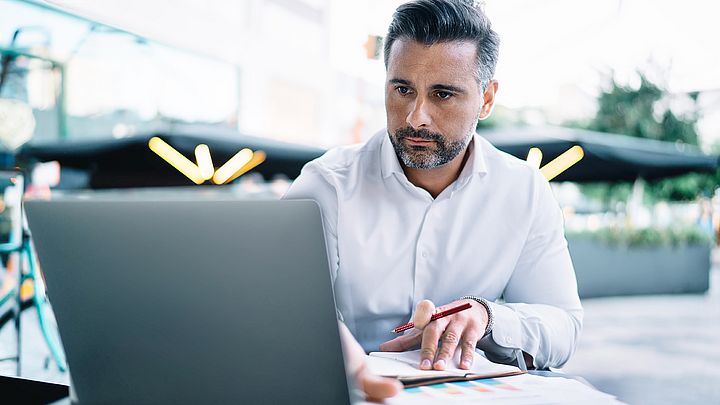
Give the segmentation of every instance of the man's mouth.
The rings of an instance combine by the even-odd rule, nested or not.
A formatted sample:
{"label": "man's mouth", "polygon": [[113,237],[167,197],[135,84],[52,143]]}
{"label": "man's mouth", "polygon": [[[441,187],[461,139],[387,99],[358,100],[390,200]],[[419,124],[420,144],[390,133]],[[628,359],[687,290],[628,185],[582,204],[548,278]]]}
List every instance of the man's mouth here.
{"label": "man's mouth", "polygon": [[434,140],[430,140],[421,138],[405,137],[404,138],[409,144],[414,145],[428,145],[435,142]]}

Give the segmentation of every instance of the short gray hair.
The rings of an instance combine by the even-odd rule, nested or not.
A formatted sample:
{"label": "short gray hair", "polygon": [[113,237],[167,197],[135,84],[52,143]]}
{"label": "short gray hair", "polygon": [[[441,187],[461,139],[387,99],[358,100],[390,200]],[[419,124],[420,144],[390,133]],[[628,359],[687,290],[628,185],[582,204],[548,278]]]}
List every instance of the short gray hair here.
{"label": "short gray hair", "polygon": [[397,39],[411,39],[429,46],[436,43],[456,41],[469,41],[476,44],[477,54],[477,64],[476,79],[483,91],[494,76],[499,52],[499,36],[491,28],[491,23],[485,14],[475,2],[467,0],[415,0],[399,6],[394,14],[385,39],[384,50],[384,61],[387,69],[392,45]]}

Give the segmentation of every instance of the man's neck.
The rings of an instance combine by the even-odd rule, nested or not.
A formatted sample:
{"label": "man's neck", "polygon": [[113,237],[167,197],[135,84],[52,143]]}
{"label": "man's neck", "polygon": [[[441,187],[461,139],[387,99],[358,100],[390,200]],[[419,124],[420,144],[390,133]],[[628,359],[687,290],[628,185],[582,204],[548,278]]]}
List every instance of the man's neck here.
{"label": "man's neck", "polygon": [[470,148],[468,145],[465,150],[451,161],[442,166],[431,169],[417,169],[409,168],[401,163],[404,172],[409,181],[414,185],[427,191],[433,198],[437,198],[438,195],[458,178],[470,154]]}

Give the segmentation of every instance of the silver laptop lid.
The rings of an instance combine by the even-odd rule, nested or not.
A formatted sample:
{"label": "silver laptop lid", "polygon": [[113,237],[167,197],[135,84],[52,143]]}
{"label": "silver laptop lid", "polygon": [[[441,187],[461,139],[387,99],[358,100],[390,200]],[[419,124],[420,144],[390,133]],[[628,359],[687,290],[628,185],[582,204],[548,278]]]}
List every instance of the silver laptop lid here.
{"label": "silver laptop lid", "polygon": [[115,195],[110,197],[70,198],[26,202],[27,215],[72,374],[73,388],[80,403],[280,403],[337,404],[348,403],[348,395],[320,214],[316,203],[309,201],[218,201],[135,196],[124,200]]}

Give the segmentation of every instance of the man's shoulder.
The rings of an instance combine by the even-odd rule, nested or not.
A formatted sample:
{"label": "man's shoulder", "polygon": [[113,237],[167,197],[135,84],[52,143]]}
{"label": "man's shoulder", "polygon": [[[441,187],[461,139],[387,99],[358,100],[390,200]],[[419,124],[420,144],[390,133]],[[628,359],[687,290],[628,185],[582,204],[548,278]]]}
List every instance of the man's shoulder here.
{"label": "man's shoulder", "polygon": [[316,168],[325,173],[340,173],[351,169],[352,167],[378,163],[380,158],[380,149],[385,131],[384,130],[377,133],[364,143],[351,145],[345,145],[332,148],[318,158],[308,163],[308,166]]}
{"label": "man's shoulder", "polygon": [[487,169],[490,173],[497,173],[507,180],[515,180],[526,179],[529,181],[534,181],[538,180],[538,170],[529,163],[510,154],[502,151],[498,149],[483,137],[478,134],[477,138],[480,143],[481,148]]}

